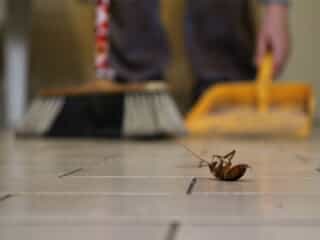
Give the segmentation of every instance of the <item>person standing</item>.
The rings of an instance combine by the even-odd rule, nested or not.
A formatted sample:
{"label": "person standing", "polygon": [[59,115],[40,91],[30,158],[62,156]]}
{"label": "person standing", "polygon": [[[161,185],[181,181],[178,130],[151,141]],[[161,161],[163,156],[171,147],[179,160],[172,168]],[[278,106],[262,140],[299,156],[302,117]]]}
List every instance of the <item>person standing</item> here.
{"label": "person standing", "polygon": [[[264,7],[264,13],[256,36],[250,6],[250,0],[185,0],[187,4],[185,22],[185,34],[187,50],[196,80],[194,88],[194,102],[208,86],[222,82],[228,82],[241,79],[255,79],[256,69],[266,52],[272,51],[275,61],[274,74],[279,75],[287,61],[290,48],[290,42],[288,18],[289,6],[288,0],[259,0]],[[119,0],[111,2],[110,63],[116,74],[116,79],[121,82],[136,82],[150,80],[162,80],[166,66],[170,58],[170,51],[160,16],[160,0]]]}

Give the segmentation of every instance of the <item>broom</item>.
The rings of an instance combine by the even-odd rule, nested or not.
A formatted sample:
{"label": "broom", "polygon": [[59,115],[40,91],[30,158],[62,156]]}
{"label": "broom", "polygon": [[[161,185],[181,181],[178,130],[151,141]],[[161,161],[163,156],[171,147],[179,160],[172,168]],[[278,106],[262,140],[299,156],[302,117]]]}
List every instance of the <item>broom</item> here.
{"label": "broom", "polygon": [[166,85],[162,82],[151,82],[142,84],[118,84],[110,81],[98,80],[92,83],[76,88],[52,89],[42,91],[39,96],[33,101],[29,110],[16,132],[18,136],[36,136],[59,137],[134,137],[143,138],[166,137],[180,136],[186,133],[182,117],[169,93]]}
{"label": "broom", "polygon": [[[167,90],[166,84],[162,83],[130,84],[126,85],[113,83],[109,81],[98,80],[89,84],[75,88],[54,89],[42,91],[39,97],[34,100],[29,111],[16,131],[18,136],[38,136],[61,137],[145,137],[168,136],[178,136],[185,133],[183,121],[181,116]],[[110,66],[108,55],[109,49],[108,39],[109,29],[109,10],[110,4],[109,0],[97,0],[97,10],[96,50],[96,71],[98,77],[110,79],[114,74]]]}

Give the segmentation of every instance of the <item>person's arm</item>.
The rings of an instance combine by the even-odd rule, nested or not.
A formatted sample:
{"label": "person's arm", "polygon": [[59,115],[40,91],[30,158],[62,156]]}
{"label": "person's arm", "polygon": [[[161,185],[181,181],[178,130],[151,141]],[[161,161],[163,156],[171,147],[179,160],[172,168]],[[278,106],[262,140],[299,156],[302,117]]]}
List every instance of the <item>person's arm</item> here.
{"label": "person's arm", "polygon": [[287,62],[290,51],[290,44],[289,21],[289,4],[288,0],[260,0],[264,6],[264,16],[263,16],[257,40],[256,59],[256,64],[259,65],[263,57],[267,51],[271,51],[273,54],[275,63],[274,70],[275,77],[279,75]]}

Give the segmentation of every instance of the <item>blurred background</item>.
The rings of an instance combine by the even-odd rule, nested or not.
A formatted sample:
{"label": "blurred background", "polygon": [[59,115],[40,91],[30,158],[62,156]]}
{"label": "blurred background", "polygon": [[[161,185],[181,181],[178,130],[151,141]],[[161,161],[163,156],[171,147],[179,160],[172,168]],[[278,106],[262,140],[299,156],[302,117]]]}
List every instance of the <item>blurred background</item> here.
{"label": "blurred background", "polygon": [[[0,125],[4,126],[4,99],[6,95],[4,80],[12,78],[18,79],[17,84],[20,80],[22,85],[13,86],[18,89],[17,94],[24,98],[32,98],[40,88],[61,86],[84,82],[94,78],[94,33],[95,13],[92,1],[78,0],[0,0],[0,86],[2,92],[0,102]],[[317,70],[320,60],[320,34],[317,25],[320,20],[320,15],[315,13],[320,7],[320,2],[316,0],[303,1],[299,0],[292,0],[291,13],[291,26],[294,43],[293,53],[288,66],[280,79],[312,83],[317,93],[320,89]],[[183,39],[183,14],[184,0],[162,0],[162,10],[163,20],[166,26],[173,51],[173,58],[167,72],[167,78],[175,89],[174,94],[181,109],[185,109],[189,102],[184,100],[189,98],[191,89],[192,77],[185,54]],[[23,83],[25,79],[27,82],[28,96],[23,95]],[[255,9],[255,1],[252,5]],[[318,113],[320,109],[318,105]]]}

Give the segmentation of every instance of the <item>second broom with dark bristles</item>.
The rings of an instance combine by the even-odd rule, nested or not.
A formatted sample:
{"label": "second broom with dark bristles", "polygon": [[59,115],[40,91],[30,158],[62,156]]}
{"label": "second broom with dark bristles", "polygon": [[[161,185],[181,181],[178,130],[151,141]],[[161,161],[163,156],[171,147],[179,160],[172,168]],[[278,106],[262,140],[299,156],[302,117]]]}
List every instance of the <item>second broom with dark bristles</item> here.
{"label": "second broom with dark bristles", "polygon": [[99,80],[92,83],[76,88],[72,88],[54,89],[42,91],[39,97],[34,100],[29,111],[17,131],[17,135],[22,136],[72,137],[148,137],[171,136],[180,136],[186,133],[182,117],[168,91],[166,84],[159,82],[153,82],[141,84],[117,84],[110,81]]}

